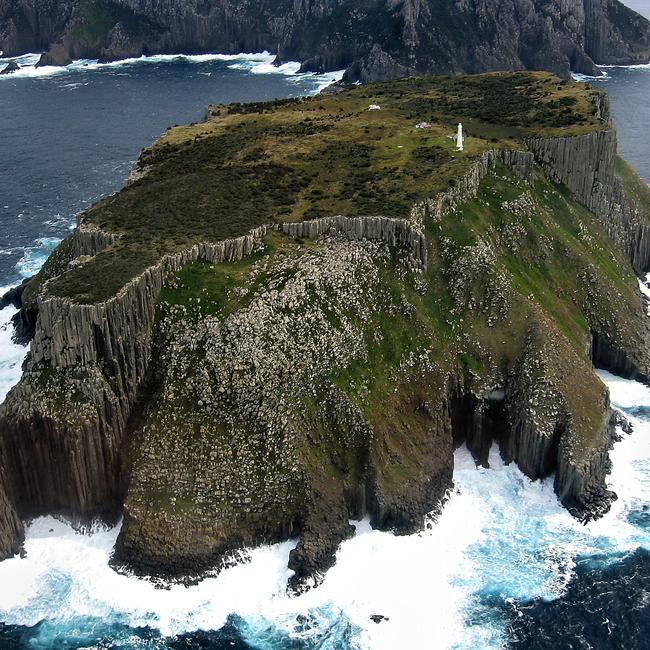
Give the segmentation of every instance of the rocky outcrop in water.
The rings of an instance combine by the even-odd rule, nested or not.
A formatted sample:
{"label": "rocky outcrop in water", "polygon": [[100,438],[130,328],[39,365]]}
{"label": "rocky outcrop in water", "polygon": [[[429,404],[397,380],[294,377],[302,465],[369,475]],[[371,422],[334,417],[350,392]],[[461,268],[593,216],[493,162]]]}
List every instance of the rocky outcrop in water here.
{"label": "rocky outcrop in water", "polygon": [[[623,193],[641,228],[647,219],[634,196],[614,168],[613,131],[583,124],[578,131],[595,130],[591,135],[528,141],[530,151],[486,148],[462,165],[463,174],[439,184],[444,190],[409,204],[403,219],[338,215],[296,222],[263,224],[242,236],[180,247],[134,277],[108,299],[90,304],[50,292],[50,286],[122,248],[125,231],[105,232],[92,224],[90,211],[21,294],[22,311],[36,327],[24,376],[0,407],[0,456],[5,468],[0,517],[6,555],[21,541],[15,519],[55,512],[80,521],[125,519],[113,563],[143,573],[186,578],[233,560],[242,547],[296,536],[299,540],[290,560],[295,589],[306,587],[332,565],[339,542],[351,534],[349,519],[368,515],[374,527],[407,534],[423,527],[428,512],[436,512],[451,485],[454,445],[466,444],[478,462],[487,464],[493,442],[533,480],[555,474],[555,489],[564,504],[580,517],[606,510],[611,495],[605,489],[611,429],[608,395],[592,369],[591,358],[627,365],[631,375],[649,377],[650,334],[638,288],[622,251],[634,262],[633,230],[624,226],[625,210],[606,210],[612,191]],[[134,182],[138,188],[159,171],[154,165]],[[609,112],[604,103],[596,108],[602,121]],[[573,160],[578,153],[588,158],[582,167]],[[559,191],[548,178],[571,191]]]}
{"label": "rocky outcrop in water", "polygon": [[566,76],[571,69],[588,74],[598,74],[596,63],[630,64],[650,61],[650,23],[616,0],[556,0],[541,2],[526,0],[469,0],[441,2],[434,0],[408,0],[398,4],[376,0],[362,4],[324,0],[315,3],[226,0],[204,2],[169,0],[155,5],[139,0],[55,0],[35,5],[5,0],[0,6],[0,48],[8,55],[48,49],[40,64],[62,65],[74,58],[91,57],[112,60],[149,53],[166,53],[219,51],[228,53],[270,51],[278,54],[280,60],[299,60],[305,70],[320,71],[347,69],[346,80],[378,81],[407,75],[476,73],[497,70],[545,69]]}
{"label": "rocky outcrop in water", "polygon": [[22,305],[22,293],[26,284],[30,281],[26,278],[21,285],[9,289],[4,295],[0,296],[0,310],[4,309],[9,306],[12,306],[18,309],[20,309]]}
{"label": "rocky outcrop in water", "polygon": [[20,66],[14,61],[12,60],[0,71],[0,75],[7,75],[16,72],[20,70]]}

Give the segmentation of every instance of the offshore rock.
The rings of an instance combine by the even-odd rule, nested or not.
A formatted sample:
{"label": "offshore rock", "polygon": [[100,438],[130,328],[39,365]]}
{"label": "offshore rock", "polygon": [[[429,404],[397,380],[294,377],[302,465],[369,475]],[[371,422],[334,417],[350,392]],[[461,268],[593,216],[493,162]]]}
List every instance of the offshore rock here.
{"label": "offshore rock", "polygon": [[11,319],[14,330],[12,336],[12,340],[17,343],[23,345],[27,345],[32,339],[34,332],[36,319],[35,314],[24,308],[22,297],[24,290],[32,278],[27,278],[19,285],[12,288],[3,295],[0,299],[0,310],[5,308],[11,305],[19,310]]}
{"label": "offshore rock", "polygon": [[70,64],[73,60],[72,55],[67,46],[62,43],[54,43],[40,58],[37,63],[37,67],[52,66],[65,66]]}
{"label": "offshore rock", "polygon": [[0,296],[0,310],[4,309],[10,305],[18,309],[22,308],[22,293],[26,285],[30,280],[30,278],[26,278],[21,284],[8,290],[4,295]]}
{"label": "offshore rock", "polygon": [[16,72],[20,70],[20,66],[16,63],[18,62],[12,60],[0,71],[0,75],[7,75]]}

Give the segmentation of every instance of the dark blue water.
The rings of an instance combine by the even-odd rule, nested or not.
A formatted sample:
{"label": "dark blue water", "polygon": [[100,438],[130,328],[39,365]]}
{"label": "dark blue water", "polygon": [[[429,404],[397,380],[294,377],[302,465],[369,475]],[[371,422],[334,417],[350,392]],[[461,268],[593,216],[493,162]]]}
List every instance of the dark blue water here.
{"label": "dark blue water", "polygon": [[[27,69],[16,76],[0,77],[0,288],[37,270],[44,256],[69,229],[75,215],[95,199],[120,189],[132,164],[142,148],[150,144],[170,125],[201,120],[205,104],[253,101],[310,94],[327,81],[327,77],[293,75],[293,66],[286,66],[276,73],[267,61],[223,61],[202,57],[183,58],[155,57],[147,62],[102,66],[78,64],[64,71]],[[33,63],[35,56],[18,60]]]}
{"label": "dark blue water", "polygon": [[604,568],[592,568],[590,560],[579,561],[572,581],[562,598],[550,601],[539,599],[526,603],[516,604],[501,603],[505,616],[510,619],[510,647],[523,650],[558,650],[576,648],[646,650],[650,645],[650,552],[641,549],[618,560],[610,561]]}
{"label": "dark blue water", "polygon": [[[619,139],[619,152],[636,170],[646,181],[650,184],[650,140],[649,136],[650,118],[650,65],[630,68],[606,68],[607,76],[604,80],[591,82],[597,87],[606,90],[611,98],[614,120]],[[647,1],[650,9],[650,0]]]}
{"label": "dark blue water", "polygon": [[[247,626],[244,620],[232,615],[219,631],[201,631],[164,638],[159,631],[148,627],[137,628],[116,624],[108,624],[103,619],[91,620],[87,618],[69,621],[64,625],[44,621],[33,627],[0,625],[0,649],[5,650],[23,650],[27,648],[34,650],[52,650],[59,648],[78,650],[91,647],[130,650],[134,648],[147,648],[151,650],[257,650],[261,648],[273,650],[316,650],[323,647],[323,636],[311,641],[290,638],[286,635],[274,629],[269,630],[267,640],[259,639],[254,643],[248,642],[240,631]],[[329,646],[333,650],[345,650],[352,641],[352,632],[348,638]]]}
{"label": "dark blue water", "polygon": [[[650,648],[650,552],[646,543],[635,548],[619,549],[613,547],[600,554],[577,556],[571,579],[561,597],[553,599],[511,600],[506,603],[502,597],[486,597],[486,606],[499,610],[508,622],[509,647],[524,650],[558,650],[578,648],[601,650],[645,650]],[[626,518],[632,528],[650,533],[650,503],[640,498],[627,509]],[[633,406],[626,404],[618,404],[619,409],[635,422],[637,429],[650,423],[650,409],[647,405]],[[637,464],[644,463],[643,454],[639,454]]]}

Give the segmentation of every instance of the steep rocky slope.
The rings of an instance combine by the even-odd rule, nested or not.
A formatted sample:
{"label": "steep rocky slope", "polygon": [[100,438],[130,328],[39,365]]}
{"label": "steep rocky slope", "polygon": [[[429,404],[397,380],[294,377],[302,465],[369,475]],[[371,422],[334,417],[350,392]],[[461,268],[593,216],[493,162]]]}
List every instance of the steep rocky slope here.
{"label": "steep rocky slope", "polygon": [[[303,588],[331,565],[339,542],[351,533],[349,518],[368,515],[374,526],[402,533],[418,531],[439,508],[452,484],[453,447],[465,443],[481,464],[493,442],[532,479],[554,475],[557,496],[578,517],[599,516],[612,498],[605,485],[612,428],[608,393],[593,371],[592,362],[644,380],[650,376],[648,319],[634,272],[650,269],[648,238],[650,191],[618,158],[605,95],[547,74],[512,73],[461,78],[412,79],[355,88],[315,99],[207,108],[205,123],[172,129],[140,157],[127,187],[84,212],[77,228],[22,292],[21,324],[34,335],[23,378],[0,407],[0,455],[7,484],[0,487],[0,553],[12,554],[21,540],[20,518],[54,512],[79,520],[125,518],[113,562],[145,574],[186,577],[229,561],[243,547],[295,536],[299,540],[290,560],[293,587]],[[460,117],[469,134],[463,153],[448,139]]]}
{"label": "steep rocky slope", "polygon": [[0,4],[0,49],[10,56],[28,51],[48,50],[41,63],[64,64],[75,58],[91,57],[112,60],[143,54],[216,51],[230,53],[267,50],[278,54],[280,60],[300,60],[305,70],[327,71],[346,68],[348,80],[376,81],[412,74],[451,74],[520,69],[549,70],[566,77],[571,69],[588,74],[598,73],[594,63],[641,63],[650,61],[650,22],[615,0],[373,0],[321,0],[317,2],[229,0],[146,2],[142,0],[57,0],[35,3],[24,0],[3,0]]}

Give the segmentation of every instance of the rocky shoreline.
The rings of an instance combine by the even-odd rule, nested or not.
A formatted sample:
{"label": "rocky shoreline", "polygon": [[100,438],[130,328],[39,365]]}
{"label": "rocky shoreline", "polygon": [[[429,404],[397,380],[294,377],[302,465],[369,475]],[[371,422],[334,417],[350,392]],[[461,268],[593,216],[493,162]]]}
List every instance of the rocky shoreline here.
{"label": "rocky shoreline", "polygon": [[265,50],[278,54],[278,61],[300,60],[303,71],[321,72],[346,69],[346,81],[372,82],[412,75],[477,73],[504,70],[547,70],[568,78],[571,70],[590,75],[600,75],[597,65],[647,63],[650,59],[650,22],[615,0],[560,0],[535,5],[514,0],[482,0],[471,3],[439,3],[432,0],[409,0],[394,7],[378,1],[361,6],[351,1],[340,3],[324,0],[314,4],[236,1],[199,3],[170,0],[154,6],[134,0],[58,0],[34,5],[22,0],[0,7],[0,48],[6,57],[44,50],[40,65],[66,65],[74,59],[89,58],[111,61],[153,53],[258,52]]}

